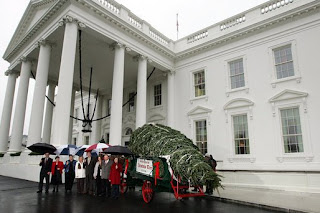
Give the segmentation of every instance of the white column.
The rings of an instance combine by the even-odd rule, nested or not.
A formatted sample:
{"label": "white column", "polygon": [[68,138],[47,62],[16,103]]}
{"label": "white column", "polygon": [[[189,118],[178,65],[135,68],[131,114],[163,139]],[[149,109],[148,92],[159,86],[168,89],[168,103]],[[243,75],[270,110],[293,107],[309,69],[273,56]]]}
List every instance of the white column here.
{"label": "white column", "polygon": [[111,114],[110,123],[110,144],[113,145],[121,145],[122,121],[122,112],[123,96],[123,92],[124,70],[124,65],[125,47],[120,44],[116,44],[115,47],[114,69],[113,73],[112,92]]}
{"label": "white column", "polygon": [[147,61],[146,57],[142,56],[139,56],[138,61],[138,68],[137,87],[137,95],[136,114],[136,129],[146,124],[146,110],[147,90]]}
{"label": "white column", "polygon": [[[43,133],[42,142],[50,144],[51,134],[52,123],[53,111],[53,105],[47,98],[46,103],[46,107],[45,118],[44,122]],[[48,91],[47,97],[54,103],[54,98],[56,85],[53,83],[49,82]]]}
{"label": "white column", "polygon": [[29,81],[31,74],[31,65],[32,67],[31,61],[30,61],[23,57],[22,61],[20,75],[20,79],[16,101],[15,113],[14,116],[11,136],[10,145],[8,152],[13,153],[22,151],[21,150],[22,142],[25,117],[27,98],[28,93]]}
{"label": "white column", "polygon": [[0,153],[5,153],[7,150],[9,134],[10,124],[11,120],[12,108],[14,96],[15,87],[17,75],[17,73],[13,71],[8,71],[5,73],[8,77],[8,79],[7,86],[5,96],[2,113],[0,127]]}
{"label": "white column", "polygon": [[172,72],[168,72],[167,77],[167,82],[168,86],[167,93],[167,125],[173,128],[174,128],[174,92],[175,94],[174,87],[174,79],[175,73],[174,71]]}
{"label": "white column", "polygon": [[[97,121],[94,121],[92,124],[92,131],[93,129],[91,136],[92,134],[92,139],[93,143],[98,143],[101,139],[101,120]],[[101,118],[102,116],[102,105],[103,99],[102,101],[102,96],[99,96],[97,102],[96,110],[95,112],[94,119]]]}
{"label": "white column", "polygon": [[28,137],[28,141],[27,146],[31,145],[38,142],[41,142],[41,138],[43,119],[45,101],[46,89],[48,78],[50,60],[51,50],[51,46],[45,42],[39,42],[40,46],[40,50],[39,55],[37,69],[35,86],[33,96],[31,115],[29,127]]}
{"label": "white column", "polygon": [[[72,144],[72,139],[73,127],[74,119],[72,118],[70,118],[69,131],[68,143],[66,144]],[[70,111],[70,115],[72,115],[73,117],[74,113],[75,97],[75,92],[77,91],[73,90],[72,91],[71,106]]]}
{"label": "white column", "polygon": [[57,146],[65,144],[68,142],[69,135],[70,115],[71,102],[73,85],[73,81],[75,60],[76,52],[77,34],[78,30],[76,22],[67,22],[65,26],[64,38],[62,51],[61,58],[60,70],[58,84],[58,89],[56,105],[55,110],[55,120],[53,124],[53,138],[51,143]]}

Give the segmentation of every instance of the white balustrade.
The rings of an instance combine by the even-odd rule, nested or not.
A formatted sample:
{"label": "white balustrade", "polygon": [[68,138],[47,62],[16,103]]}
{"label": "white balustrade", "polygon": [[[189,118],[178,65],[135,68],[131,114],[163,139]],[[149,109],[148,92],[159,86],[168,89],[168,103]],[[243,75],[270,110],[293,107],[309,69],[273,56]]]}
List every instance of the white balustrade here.
{"label": "white balustrade", "polygon": [[246,21],[246,17],[244,13],[243,15],[241,15],[236,18],[230,19],[225,22],[224,23],[220,25],[220,29],[221,31],[237,25]]}
{"label": "white balustrade", "polygon": [[272,3],[269,3],[265,5],[261,8],[261,14],[265,14],[269,12],[273,11],[277,9],[287,5],[291,3],[293,3],[294,0],[279,0]]}
{"label": "white balustrade", "polygon": [[116,2],[108,0],[97,0],[103,7],[117,14],[119,14],[120,11],[119,6]]}
{"label": "white balustrade", "polygon": [[207,37],[208,35],[208,30],[203,30],[205,31],[201,31],[192,35],[187,38],[187,43],[191,43]]}
{"label": "white balustrade", "polygon": [[169,43],[169,41],[162,36],[161,33],[160,33],[153,29],[152,28],[149,32],[150,36],[154,39],[158,41],[163,44],[168,45]]}
{"label": "white balustrade", "polygon": [[131,13],[128,17],[129,22],[136,27],[140,29],[142,28],[142,22],[139,18],[132,14]]}

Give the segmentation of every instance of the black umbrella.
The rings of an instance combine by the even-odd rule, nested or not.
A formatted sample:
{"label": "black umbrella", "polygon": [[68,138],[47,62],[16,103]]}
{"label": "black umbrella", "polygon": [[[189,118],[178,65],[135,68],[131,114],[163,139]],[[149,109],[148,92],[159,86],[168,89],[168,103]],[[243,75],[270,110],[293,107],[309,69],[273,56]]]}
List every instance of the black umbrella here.
{"label": "black umbrella", "polygon": [[104,150],[103,153],[111,154],[116,155],[125,155],[125,156],[129,155],[133,155],[133,154],[127,147],[123,146],[110,146],[110,147]]}
{"label": "black umbrella", "polygon": [[53,155],[56,150],[56,148],[52,145],[44,143],[36,143],[26,148],[30,149],[33,152],[41,154],[49,153]]}

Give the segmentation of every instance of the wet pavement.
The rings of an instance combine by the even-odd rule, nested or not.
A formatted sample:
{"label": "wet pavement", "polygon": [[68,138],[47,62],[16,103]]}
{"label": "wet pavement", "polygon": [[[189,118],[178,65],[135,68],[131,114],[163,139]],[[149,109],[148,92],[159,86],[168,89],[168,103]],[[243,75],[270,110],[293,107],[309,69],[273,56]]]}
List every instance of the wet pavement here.
{"label": "wet pavement", "polygon": [[181,212],[185,213],[189,212],[193,212],[238,213],[260,213],[275,212],[245,205],[220,201],[211,197],[194,198],[190,198],[179,201],[175,199],[172,193],[157,193],[153,201],[149,204],[144,204],[140,190],[130,191],[123,195],[117,200],[109,199],[105,197],[95,197],[87,195],[80,195],[76,193],[76,187],[73,188],[74,192],[65,193],[63,185],[59,187],[60,191],[57,193],[53,193],[50,188],[49,194],[44,193],[40,194],[36,194],[38,183],[1,176],[0,177],[0,212],[5,213],[36,213],[34,212],[43,213],[70,213],[111,212],[115,213],[122,212],[128,212],[132,213],[137,212],[141,213],[144,212],[155,213],[159,212],[164,213],[174,212],[176,213]]}

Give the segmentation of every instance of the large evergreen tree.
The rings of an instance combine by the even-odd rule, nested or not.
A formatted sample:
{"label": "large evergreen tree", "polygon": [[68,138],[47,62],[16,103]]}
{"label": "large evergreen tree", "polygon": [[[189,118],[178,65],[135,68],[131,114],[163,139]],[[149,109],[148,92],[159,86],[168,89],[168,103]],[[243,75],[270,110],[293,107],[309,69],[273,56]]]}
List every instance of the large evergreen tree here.
{"label": "large evergreen tree", "polygon": [[178,131],[166,126],[158,124],[146,124],[134,131],[131,136],[130,149],[136,155],[152,157],[156,157],[168,155],[170,156],[170,165],[174,172],[175,176],[180,176],[182,181],[186,183],[190,180],[191,183],[195,185],[203,185],[208,182],[212,182],[214,188],[221,186],[219,175],[217,175],[205,160],[198,147],[188,138],[185,135]]}

